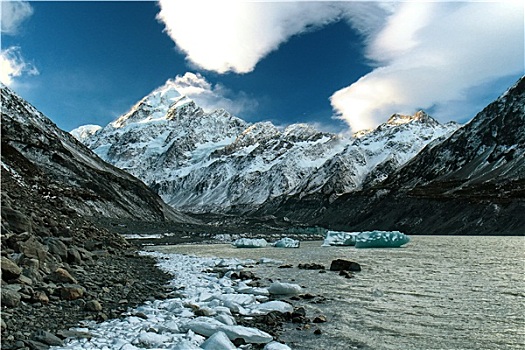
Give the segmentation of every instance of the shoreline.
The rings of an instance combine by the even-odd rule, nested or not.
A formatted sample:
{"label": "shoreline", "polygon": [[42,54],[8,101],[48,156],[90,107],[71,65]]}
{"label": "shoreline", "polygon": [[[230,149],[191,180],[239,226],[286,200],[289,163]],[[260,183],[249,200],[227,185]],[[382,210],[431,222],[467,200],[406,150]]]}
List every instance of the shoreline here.
{"label": "shoreline", "polygon": [[[2,307],[2,331],[1,344],[2,349],[20,349],[28,347],[32,349],[44,349],[52,345],[58,345],[69,333],[70,328],[77,327],[83,322],[91,320],[99,322],[111,319],[117,319],[130,308],[134,308],[149,300],[166,298],[169,291],[166,287],[171,277],[156,266],[157,261],[150,257],[138,255],[136,251],[129,250],[122,252],[104,255],[92,261],[73,266],[64,266],[77,283],[73,285],[85,290],[82,296],[73,300],[63,300],[49,285],[55,285],[57,290],[67,284],[50,282],[48,285],[34,286],[33,293],[42,292],[50,297],[39,302],[26,301],[22,299],[16,307]],[[10,289],[12,284],[3,284],[2,289]]]}
{"label": "shoreline", "polygon": [[[277,342],[283,323],[292,321],[296,311],[289,302],[279,301],[279,297],[274,297],[261,288],[253,287],[249,293],[246,289],[250,285],[259,285],[256,281],[261,280],[246,269],[247,265],[256,262],[229,258],[211,258],[154,252],[140,252],[140,255],[156,259],[158,269],[168,274],[175,275],[168,284],[171,292],[166,299],[148,300],[143,304],[125,312],[121,318],[102,323],[88,322],[76,330],[93,335],[89,342],[84,339],[74,339],[61,348],[101,349],[105,346],[129,349],[136,349],[135,345],[145,348],[160,348],[191,349],[203,343],[205,339],[220,331],[225,332],[238,348],[262,349],[266,344],[271,342],[275,349],[290,349],[285,345]],[[113,338],[108,341],[109,334]]]}

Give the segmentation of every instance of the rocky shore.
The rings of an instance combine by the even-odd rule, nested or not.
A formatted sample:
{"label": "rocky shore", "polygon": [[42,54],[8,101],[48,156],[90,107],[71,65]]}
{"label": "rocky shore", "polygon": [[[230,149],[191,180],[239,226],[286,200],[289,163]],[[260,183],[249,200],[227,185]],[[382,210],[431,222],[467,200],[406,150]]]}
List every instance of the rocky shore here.
{"label": "rocky shore", "polygon": [[[33,170],[34,179],[20,179],[2,167],[1,222],[1,349],[44,349],[51,345],[55,345],[68,336],[67,329],[89,319],[98,321],[117,317],[129,308],[140,304],[149,299],[158,299],[166,296],[165,286],[170,276],[156,268],[154,259],[135,254],[137,249],[118,234],[99,227],[77,214],[62,198],[55,196],[47,189],[48,184]],[[13,164],[31,173],[31,164],[21,161]]]}

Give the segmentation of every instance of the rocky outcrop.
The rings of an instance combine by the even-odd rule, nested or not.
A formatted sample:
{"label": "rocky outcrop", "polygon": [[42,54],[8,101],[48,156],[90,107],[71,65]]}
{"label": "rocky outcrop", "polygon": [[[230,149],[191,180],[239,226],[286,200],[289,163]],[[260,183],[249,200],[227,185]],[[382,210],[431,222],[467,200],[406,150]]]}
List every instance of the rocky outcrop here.
{"label": "rocky outcrop", "polygon": [[[182,222],[190,219],[166,205],[161,199],[140,181],[127,173],[106,163],[68,133],[61,130],[32,106],[3,85],[1,89],[2,107],[2,175],[11,176],[17,185],[33,189],[34,195],[43,196],[60,210],[74,212],[82,216],[124,218],[148,221],[161,221],[168,220]],[[26,218],[20,217],[19,210],[15,207],[6,206],[2,213],[13,230],[20,232],[31,230]]]}
{"label": "rocky outcrop", "polygon": [[112,219],[166,222],[170,221],[183,222],[187,217],[165,205],[157,195],[132,176],[104,162],[68,134],[60,130],[48,119],[6,87],[2,86],[1,229],[2,350],[24,348],[45,349],[60,342],[68,334],[66,330],[84,319],[102,320],[117,316],[131,306],[141,303],[148,298],[162,297],[163,286],[169,277],[157,270],[153,259],[136,256],[134,248],[118,234],[96,226],[97,216]]}

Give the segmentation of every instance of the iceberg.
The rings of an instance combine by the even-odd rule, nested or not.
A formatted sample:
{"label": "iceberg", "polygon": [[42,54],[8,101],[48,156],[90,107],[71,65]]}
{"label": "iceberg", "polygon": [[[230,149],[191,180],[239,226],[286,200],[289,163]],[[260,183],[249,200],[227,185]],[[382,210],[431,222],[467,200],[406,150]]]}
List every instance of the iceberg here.
{"label": "iceberg", "polygon": [[398,231],[367,231],[365,232],[361,232],[357,235],[356,239],[355,248],[396,248],[402,246],[410,241],[410,237]]}
{"label": "iceberg", "polygon": [[285,237],[277,241],[273,244],[275,246],[273,247],[284,248],[299,248],[300,244],[300,242],[299,240],[295,240],[288,237]]}
{"label": "iceberg", "polygon": [[330,246],[352,246],[356,244],[356,238],[361,232],[353,232],[331,231],[327,231],[325,240],[324,240],[322,245],[323,247]]}
{"label": "iceberg", "polygon": [[236,240],[231,244],[234,246],[238,248],[262,248],[267,246],[268,242],[264,239],[241,238]]}

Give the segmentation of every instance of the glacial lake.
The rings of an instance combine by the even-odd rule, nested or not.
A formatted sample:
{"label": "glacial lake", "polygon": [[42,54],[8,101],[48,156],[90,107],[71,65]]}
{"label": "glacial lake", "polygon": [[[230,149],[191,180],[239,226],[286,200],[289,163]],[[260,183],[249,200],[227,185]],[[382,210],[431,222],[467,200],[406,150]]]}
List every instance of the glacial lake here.
{"label": "glacial lake", "polygon": [[[227,244],[166,246],[153,248],[158,251],[212,257],[232,257],[257,260],[263,257],[280,260],[285,264],[294,264],[292,269],[279,269],[277,264],[270,265],[262,264],[250,268],[260,277],[300,284],[306,287],[305,292],[323,296],[328,299],[322,304],[312,304],[305,301],[296,301],[294,305],[305,305],[309,318],[322,313],[328,318],[328,323],[314,324],[310,330],[297,330],[295,324],[290,324],[281,338],[294,349],[411,349],[418,350],[441,349],[525,349],[525,237],[430,236],[412,236],[411,242],[400,249],[357,249],[353,247],[321,247],[321,242],[302,242],[299,249],[266,248],[239,249]],[[316,270],[301,270],[296,267],[300,263],[320,263],[328,268],[332,260],[338,258],[357,261],[363,269],[351,279],[346,279],[334,272],[320,273]],[[313,331],[318,326],[322,331],[321,335],[314,335]]]}

